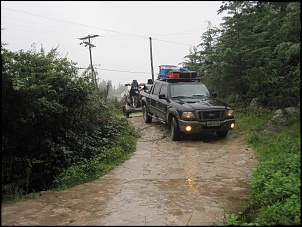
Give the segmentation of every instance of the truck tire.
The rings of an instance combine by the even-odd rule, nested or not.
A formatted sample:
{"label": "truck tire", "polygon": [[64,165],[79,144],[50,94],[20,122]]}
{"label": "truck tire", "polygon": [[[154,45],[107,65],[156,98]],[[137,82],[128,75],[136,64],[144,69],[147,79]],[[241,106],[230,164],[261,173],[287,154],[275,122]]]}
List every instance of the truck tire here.
{"label": "truck tire", "polygon": [[228,133],[227,129],[226,131],[220,131],[216,132],[217,137],[222,139],[226,137]]}
{"label": "truck tire", "polygon": [[176,141],[180,140],[181,135],[181,131],[180,131],[178,123],[175,117],[174,116],[171,120],[171,129],[170,136],[172,141]]}
{"label": "truck tire", "polygon": [[143,111],[143,118],[146,124],[147,123],[151,123],[152,119],[153,118],[148,115],[148,111],[146,105],[143,105],[142,109]]}

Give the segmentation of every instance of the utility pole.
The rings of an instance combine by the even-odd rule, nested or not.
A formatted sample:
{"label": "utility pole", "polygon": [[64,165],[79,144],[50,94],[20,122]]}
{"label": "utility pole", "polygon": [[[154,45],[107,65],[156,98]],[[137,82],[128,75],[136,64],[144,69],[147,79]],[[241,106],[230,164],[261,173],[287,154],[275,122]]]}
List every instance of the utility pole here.
{"label": "utility pole", "polygon": [[88,35],[88,36],[81,38],[78,39],[83,40],[87,40],[88,38],[88,42],[84,41],[81,43],[80,44],[80,45],[85,44],[85,48],[87,46],[89,47],[90,61],[91,71],[92,75],[92,79],[93,83],[95,83],[96,87],[97,85],[96,75],[93,67],[92,60],[91,47],[96,47],[95,45],[91,44],[91,39],[100,36],[98,35]]}
{"label": "utility pole", "polygon": [[152,49],[152,42],[151,37],[149,37],[150,45],[150,51],[151,65],[152,79],[153,82],[154,80],[154,75],[153,64]]}

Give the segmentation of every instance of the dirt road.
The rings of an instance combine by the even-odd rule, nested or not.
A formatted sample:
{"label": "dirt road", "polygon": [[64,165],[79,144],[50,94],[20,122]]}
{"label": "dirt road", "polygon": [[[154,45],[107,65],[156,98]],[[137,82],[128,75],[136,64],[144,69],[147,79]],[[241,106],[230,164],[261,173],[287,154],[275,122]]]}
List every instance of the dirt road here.
{"label": "dirt road", "polygon": [[181,141],[172,142],[168,136],[169,128],[158,122],[147,124],[143,122],[142,116],[134,116],[128,119],[141,131],[141,137],[138,141],[136,151],[131,158],[106,175],[92,182],[83,184],[63,191],[48,191],[36,198],[17,202],[13,204],[2,204],[1,215],[1,225],[57,225],[134,226],[197,225],[201,226],[216,225],[223,225],[225,212],[231,212],[242,211],[248,196],[248,183],[253,169],[257,163],[254,153],[248,146],[243,143],[241,137],[236,130],[230,132],[224,140],[217,140],[214,134],[195,139],[187,138]]}

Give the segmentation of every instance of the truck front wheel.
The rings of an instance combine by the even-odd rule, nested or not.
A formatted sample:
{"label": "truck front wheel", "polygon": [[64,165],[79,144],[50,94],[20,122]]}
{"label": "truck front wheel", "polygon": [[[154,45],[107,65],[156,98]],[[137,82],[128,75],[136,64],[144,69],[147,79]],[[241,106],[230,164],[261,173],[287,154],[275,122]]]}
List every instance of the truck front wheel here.
{"label": "truck front wheel", "polygon": [[142,109],[143,111],[143,118],[146,124],[147,123],[151,123],[152,119],[152,117],[148,115],[148,113],[146,105],[143,105]]}
{"label": "truck front wheel", "polygon": [[181,135],[181,131],[180,131],[178,123],[176,119],[175,118],[174,116],[171,121],[171,132],[170,136],[172,141],[176,141],[180,140]]}

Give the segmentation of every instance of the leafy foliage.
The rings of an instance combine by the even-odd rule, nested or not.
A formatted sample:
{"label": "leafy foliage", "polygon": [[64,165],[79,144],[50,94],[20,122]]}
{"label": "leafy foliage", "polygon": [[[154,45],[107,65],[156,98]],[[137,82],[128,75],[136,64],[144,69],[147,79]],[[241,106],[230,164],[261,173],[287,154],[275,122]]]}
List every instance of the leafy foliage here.
{"label": "leafy foliage", "polygon": [[187,60],[183,64],[189,69],[197,71],[204,81],[208,84],[210,89],[216,91],[222,99],[230,95],[237,96],[237,101],[247,104],[255,97],[266,107],[273,108],[282,108],[292,106],[297,106],[300,101],[300,52],[301,48],[300,39],[301,26],[300,15],[300,2],[269,2],[229,1],[223,3],[218,13],[227,12],[229,16],[223,17],[224,21],[219,28],[208,26],[208,30],[201,36],[202,40],[200,44],[185,58]]}
{"label": "leafy foliage", "polygon": [[121,123],[123,130],[119,131],[116,141],[114,146],[109,147],[95,155],[94,157],[88,160],[86,159],[80,162],[65,169],[62,173],[58,175],[54,181],[56,188],[61,189],[68,188],[76,185],[94,180],[106,173],[112,169],[118,164],[129,158],[131,154],[135,151],[136,144],[136,140],[139,135],[133,127],[132,125],[128,125],[124,119]]}
{"label": "leafy foliage", "polygon": [[256,222],[268,225],[295,225],[300,221],[301,203],[300,187],[301,185],[301,153],[296,153],[290,156],[286,153],[284,153],[275,158],[266,162],[262,162],[254,173],[251,183],[251,189],[253,192],[251,199],[251,205],[257,214],[255,220]]}
{"label": "leafy foliage", "polygon": [[301,221],[301,148],[300,119],[292,125],[278,134],[272,133],[263,135],[258,132],[264,129],[257,123],[255,127],[255,122],[260,122],[267,121],[267,117],[271,114],[267,114],[257,117],[262,119],[258,121],[252,111],[240,111],[237,115],[237,119],[243,117],[239,122],[246,122],[244,126],[239,130],[246,130],[251,132],[247,140],[255,149],[259,162],[251,177],[250,188],[250,198],[246,209],[241,213],[237,215],[231,215],[227,225],[244,226],[252,226],[291,225],[299,225]]}
{"label": "leafy foliage", "polygon": [[90,80],[90,75],[78,75],[76,64],[66,58],[60,57],[56,49],[53,49],[47,54],[42,47],[38,52],[34,47],[28,52],[20,51],[15,53],[8,51],[2,44],[1,48],[2,64],[2,185],[12,185],[23,188],[26,194],[33,190],[38,181],[41,187],[50,187],[57,176],[70,167],[81,162],[89,162],[96,157],[104,159],[112,156],[108,152],[126,126],[124,120],[117,116],[112,109],[108,108],[105,96],[107,93],[95,88],[94,84]]}

